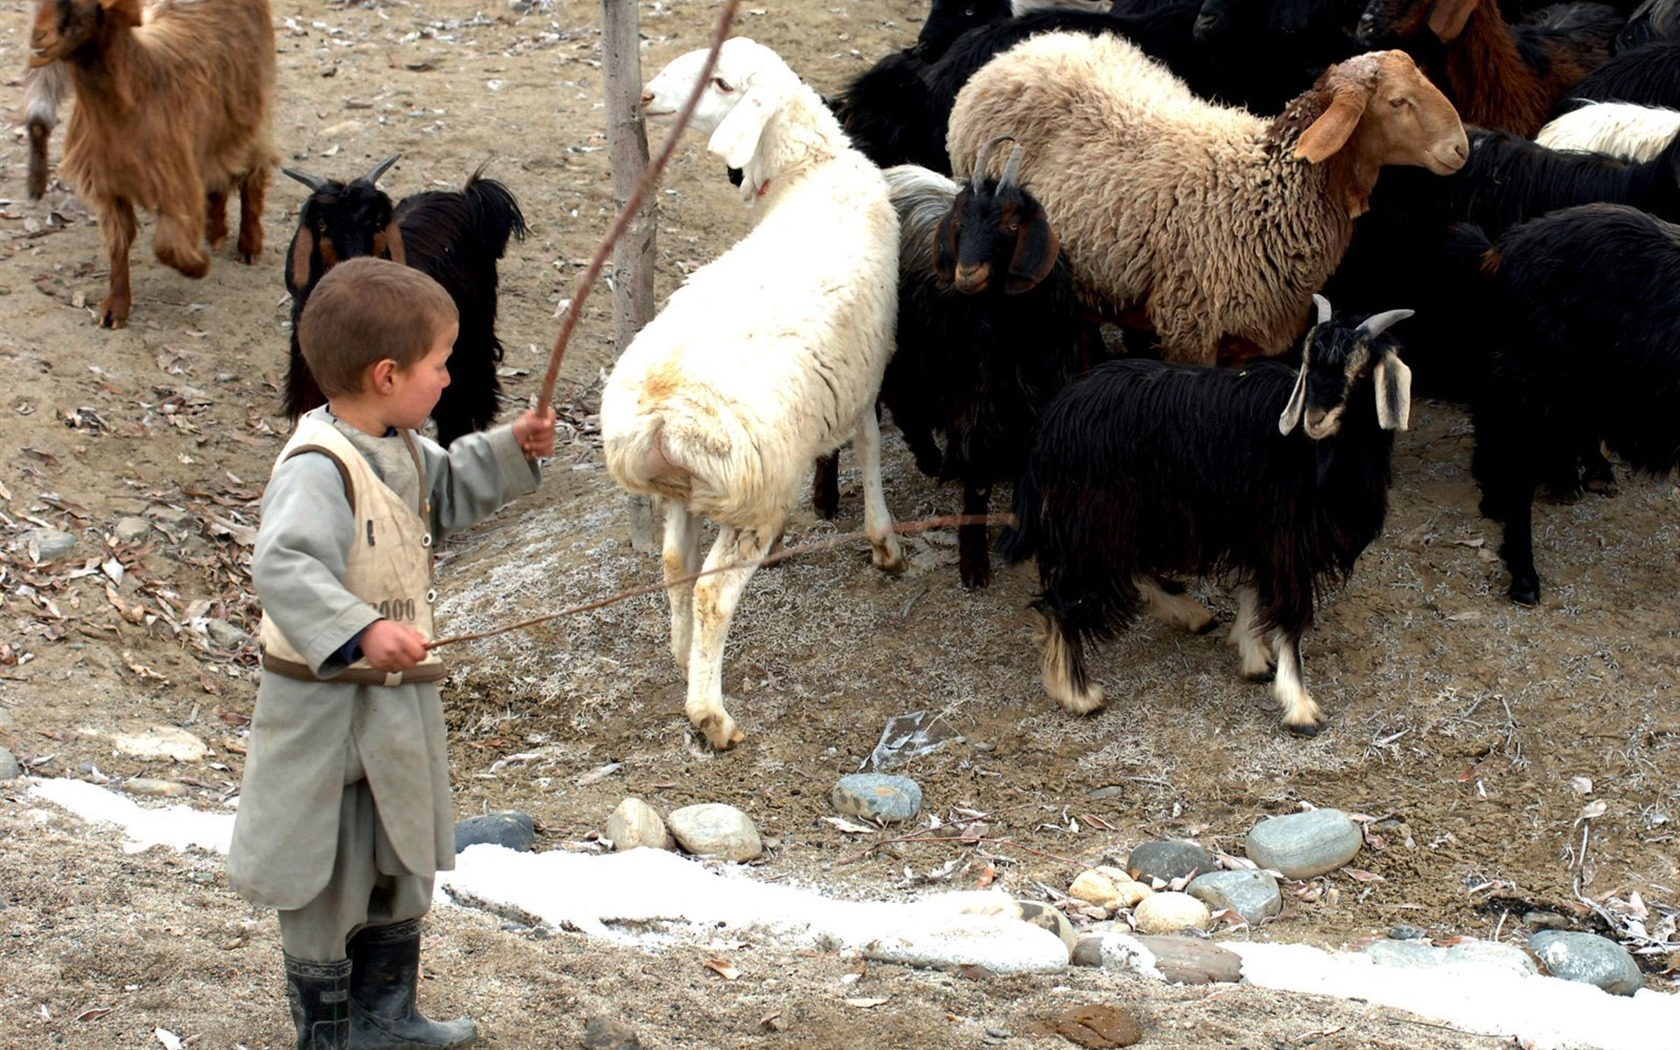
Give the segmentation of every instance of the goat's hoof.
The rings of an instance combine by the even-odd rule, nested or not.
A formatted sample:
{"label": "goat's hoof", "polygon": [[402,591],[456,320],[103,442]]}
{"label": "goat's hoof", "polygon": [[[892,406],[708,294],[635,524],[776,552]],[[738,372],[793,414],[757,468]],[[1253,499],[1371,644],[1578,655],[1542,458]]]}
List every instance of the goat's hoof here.
{"label": "goat's hoof", "polygon": [[260,246],[254,249],[248,249],[241,247],[238,252],[237,258],[242,264],[249,265],[255,264],[261,256],[262,250]]}
{"label": "goat's hoof", "polygon": [[1269,665],[1263,669],[1259,670],[1244,669],[1240,672],[1243,679],[1251,683],[1262,684],[1273,682],[1275,675],[1275,668]]}
{"label": "goat's hoof", "polygon": [[983,564],[971,570],[960,570],[961,583],[966,589],[973,590],[984,589],[988,587],[991,577],[989,564]]}
{"label": "goat's hoof", "polygon": [[1285,730],[1293,736],[1301,738],[1312,738],[1318,735],[1322,727],[1318,720],[1310,720],[1299,723],[1291,723],[1285,720],[1284,725]]}
{"label": "goat's hoof", "polygon": [[129,314],[129,307],[125,304],[119,305],[108,299],[101,304],[99,324],[101,328],[118,329],[125,327],[127,318]]}
{"label": "goat's hoof", "polygon": [[872,561],[876,568],[893,575],[901,574],[908,569],[908,561],[901,551],[893,552],[887,552],[877,549],[872,553]]}
{"label": "goat's hoof", "polygon": [[1082,692],[1070,691],[1066,694],[1055,696],[1059,704],[1068,713],[1081,716],[1091,714],[1101,709],[1104,705],[1104,695],[1100,686],[1092,685]]}
{"label": "goat's hoof", "polygon": [[744,734],[736,725],[732,717],[726,714],[705,716],[696,725],[713,748],[718,751],[728,751],[744,739]]}
{"label": "goat's hoof", "polygon": [[1585,488],[1590,492],[1603,497],[1612,498],[1619,495],[1619,487],[1613,478],[1589,478],[1585,483]]}
{"label": "goat's hoof", "polygon": [[1539,586],[1537,580],[1532,581],[1513,581],[1508,590],[1509,597],[1516,604],[1527,607],[1534,607],[1539,605]]}

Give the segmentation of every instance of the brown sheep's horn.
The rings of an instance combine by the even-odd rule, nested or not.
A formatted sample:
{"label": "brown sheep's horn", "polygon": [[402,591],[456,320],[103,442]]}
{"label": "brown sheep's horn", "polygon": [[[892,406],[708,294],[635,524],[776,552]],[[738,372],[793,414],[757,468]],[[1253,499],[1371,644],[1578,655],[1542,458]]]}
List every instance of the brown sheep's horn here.
{"label": "brown sheep's horn", "polygon": [[328,180],[293,169],[282,167],[281,172],[285,175],[305,185],[313,192],[319,192],[328,186]]}
{"label": "brown sheep's horn", "polygon": [[401,153],[394,153],[378,163],[362,180],[374,185],[379,180],[400,157]]}
{"label": "brown sheep's horn", "polygon": [[987,174],[991,153],[998,144],[1005,141],[1013,141],[1013,136],[1003,135],[992,139],[982,146],[977,156],[975,167],[972,174],[971,188],[978,193]]}
{"label": "brown sheep's horn", "polygon": [[1000,188],[1011,185],[1017,180],[1024,155],[1024,147],[1017,143],[1013,148],[1006,162],[999,181]]}

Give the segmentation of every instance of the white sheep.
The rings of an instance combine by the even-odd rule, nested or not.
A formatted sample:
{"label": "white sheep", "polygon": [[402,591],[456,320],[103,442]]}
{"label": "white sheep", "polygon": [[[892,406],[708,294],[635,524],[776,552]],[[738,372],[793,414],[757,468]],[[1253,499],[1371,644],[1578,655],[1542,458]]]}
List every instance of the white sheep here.
{"label": "white sheep", "polygon": [[1660,154],[1680,132],[1680,110],[1618,102],[1594,102],[1557,117],[1542,128],[1534,140],[1539,144],[1555,150],[1609,153],[1633,161],[1648,161]]}
{"label": "white sheep", "polygon": [[1334,65],[1272,120],[1200,100],[1177,78],[1121,37],[1050,32],[1030,39],[990,61],[959,91],[946,140],[955,173],[966,178],[982,145],[997,135],[1009,134],[1026,149],[1022,177],[1045,207],[1087,306],[1114,319],[1138,309],[1146,313],[1169,360],[1212,365],[1220,356],[1281,355],[1305,327],[1313,296],[1341,259],[1383,164],[1413,164],[1443,175],[1459,168],[1469,153],[1465,132],[1452,106],[1402,51],[1372,52]]}
{"label": "white sheep", "polygon": [[[715,749],[728,749],[744,737],[722,705],[722,657],[729,621],[757,562],[779,539],[809,463],[855,436],[865,487],[865,526],[876,567],[896,573],[906,565],[882,491],[875,399],[894,341],[897,294],[898,223],[884,178],[849,142],[823,102],[771,50],[743,37],[725,43],[691,126],[710,135],[708,149],[744,174],[741,191],[757,212],[755,229],[720,257],[693,273],[623,352],[602,393],[601,424],[608,469],[631,492],[656,494],[666,499],[663,562],[667,582],[699,569],[699,517],[710,518],[720,529],[703,569],[737,566],[670,589],[673,655],[689,676],[685,712]],[[686,100],[704,64],[704,50],[679,56],[647,84],[641,104],[648,116],[671,116]]]}

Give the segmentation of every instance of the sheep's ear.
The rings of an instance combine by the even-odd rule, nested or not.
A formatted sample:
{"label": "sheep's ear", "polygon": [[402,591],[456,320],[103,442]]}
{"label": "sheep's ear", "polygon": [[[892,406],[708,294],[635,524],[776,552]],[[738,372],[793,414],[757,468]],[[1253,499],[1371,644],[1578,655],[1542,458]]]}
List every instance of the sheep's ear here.
{"label": "sheep's ear", "polygon": [[1308,373],[1308,362],[1303,351],[1303,359],[1294,388],[1279,419],[1279,433],[1287,436],[1299,425],[1304,413]]}
{"label": "sheep's ear", "polygon": [[769,85],[753,85],[749,89],[724,118],[709,139],[708,149],[723,159],[731,167],[747,169],[756,152],[759,140],[765,128],[778,109],[782,93]]}
{"label": "sheep's ear", "polygon": [[1313,164],[1321,163],[1341,149],[1356,128],[1364,112],[1370,96],[1370,88],[1351,87],[1337,89],[1329,106],[1299,137],[1295,157]]}
{"label": "sheep's ear", "polygon": [[1382,352],[1373,369],[1373,376],[1379,425],[1386,430],[1404,430],[1408,429],[1411,394],[1411,371],[1392,348]]}
{"label": "sheep's ear", "polygon": [[1431,9],[1428,21],[1429,29],[1443,42],[1450,42],[1461,34],[1471,14],[1481,0],[1437,0]]}
{"label": "sheep's ear", "polygon": [[939,222],[934,233],[934,268],[939,277],[947,283],[954,282],[957,262],[957,224],[956,220],[959,210],[958,206],[954,205]]}
{"label": "sheep's ear", "polygon": [[373,234],[372,243],[373,254],[377,257],[385,258],[406,266],[406,252],[399,226],[394,218],[388,225]]}
{"label": "sheep's ear", "polygon": [[1059,241],[1041,208],[1020,222],[1005,288],[1006,294],[1017,294],[1028,291],[1035,287],[1051,273],[1059,254]]}

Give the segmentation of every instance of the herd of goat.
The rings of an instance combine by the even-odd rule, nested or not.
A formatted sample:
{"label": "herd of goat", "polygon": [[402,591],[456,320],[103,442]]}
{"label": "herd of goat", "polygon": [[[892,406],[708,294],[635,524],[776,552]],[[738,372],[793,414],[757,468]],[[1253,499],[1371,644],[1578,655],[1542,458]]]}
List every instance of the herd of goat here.
{"label": "herd of goat", "polygon": [[[669,117],[699,88],[694,123],[755,213],[752,231],[685,282],[623,352],[602,391],[601,428],[608,470],[625,489],[662,497],[672,653],[687,673],[686,715],[716,749],[743,738],[722,702],[722,657],[730,620],[757,562],[779,542],[808,471],[818,512],[837,513],[836,452],[850,439],[861,462],[865,531],[881,570],[906,565],[881,487],[879,411],[890,413],[924,474],[962,483],[965,514],[985,515],[994,484],[1014,485],[1014,519],[997,544],[1008,560],[1037,560],[1044,687],[1069,712],[1100,707],[1085,651],[1146,612],[1198,632],[1215,622],[1181,581],[1219,575],[1237,588],[1232,638],[1245,678],[1271,681],[1288,730],[1310,736],[1323,720],[1303,681],[1299,648],[1320,591],[1346,575],[1385,521],[1393,431],[1406,429],[1412,388],[1470,406],[1482,513],[1502,521],[1512,600],[1537,604],[1531,505],[1542,486],[1564,499],[1615,484],[1606,448],[1637,472],[1668,473],[1680,458],[1680,178],[1680,0],[1613,3],[1454,0],[934,0],[918,39],[824,99],[767,47],[734,37],[703,84],[704,51],[679,56],[645,86],[643,113]],[[64,91],[76,94],[61,167],[98,216],[112,272],[99,323],[120,327],[131,311],[127,261],[137,206],[157,213],[158,259],[196,278],[227,235],[227,197],[241,192],[238,256],[249,263],[262,248],[261,209],[275,153],[268,126],[276,73],[267,0],[40,0],[34,23],[27,112],[32,196],[46,189],[48,141]],[[497,413],[496,262],[525,221],[507,188],[475,172],[461,192],[417,194],[394,205],[376,183],[391,161],[348,183],[287,170],[310,189],[284,267],[295,315],[328,267],[359,254],[402,260],[438,278],[462,311],[450,385],[434,416],[442,442],[487,425]],[[983,588],[991,575],[986,525],[959,528],[961,582]],[[284,408],[293,418],[321,400],[293,341]],[[701,518],[719,533],[702,559]]]}

